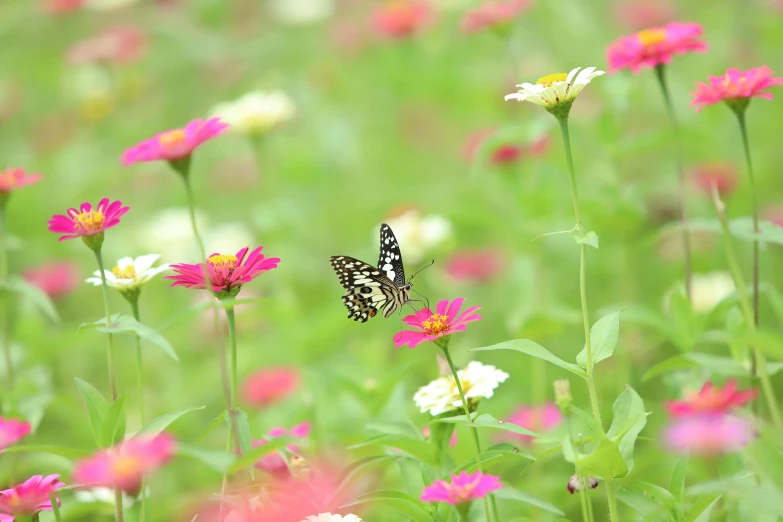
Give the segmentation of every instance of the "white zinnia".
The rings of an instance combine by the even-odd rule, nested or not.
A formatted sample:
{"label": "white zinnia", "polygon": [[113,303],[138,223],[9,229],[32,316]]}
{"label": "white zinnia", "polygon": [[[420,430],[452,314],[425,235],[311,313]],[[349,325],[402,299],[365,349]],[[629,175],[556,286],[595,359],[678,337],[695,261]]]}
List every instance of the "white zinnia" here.
{"label": "white zinnia", "polygon": [[213,116],[218,116],[225,122],[230,125],[230,130],[239,134],[263,134],[269,132],[279,125],[291,119],[296,114],[296,107],[290,98],[282,91],[265,92],[261,91],[253,91],[234,101],[221,104],[215,107],[212,112]]}
{"label": "white zinnia", "polygon": [[[459,409],[463,407],[456,383],[452,375],[440,377],[418,390],[414,396],[414,401],[422,413],[427,412],[434,416],[445,412]],[[477,361],[471,361],[466,368],[457,371],[466,398],[469,402],[483,398],[491,398],[496,388],[510,376],[493,366],[483,364]]]}
{"label": "white zinnia", "polygon": [[724,271],[715,271],[705,274],[693,274],[691,281],[691,303],[693,311],[700,314],[708,313],[713,309],[722,301],[734,293],[736,289],[733,279],[729,273]]}
{"label": "white zinnia", "polygon": [[[452,229],[450,221],[440,215],[429,215],[423,216],[419,210],[413,209],[385,221],[393,231],[401,248],[405,262],[412,265],[421,262],[428,251],[443,243],[451,237]],[[377,234],[378,226],[374,232],[374,240],[377,241]]]}
{"label": "white zinnia", "polygon": [[[135,258],[127,257],[119,259],[116,266],[111,270],[104,270],[107,285],[122,292],[130,292],[135,290],[163,271],[168,270],[169,265],[165,264],[155,268],[151,266],[161,257],[157,254],[150,254]],[[100,275],[100,271],[96,270],[92,276],[85,281],[96,286],[102,285],[102,281]]]}
{"label": "white zinnia", "polygon": [[553,74],[540,78],[535,84],[527,83],[516,85],[521,89],[516,93],[505,95],[505,100],[515,99],[519,101],[528,101],[548,109],[563,103],[572,101],[593,78],[606,73],[591,66],[584,69],[577,67],[567,74],[563,73]]}
{"label": "white zinnia", "polygon": [[335,9],[334,0],[268,0],[267,6],[273,17],[284,24],[293,25],[300,25],[320,22],[328,18],[334,13]]}
{"label": "white zinnia", "polygon": [[343,516],[336,514],[326,513],[322,513],[315,516],[309,516],[301,521],[299,522],[362,522],[362,519],[355,515],[351,514]]}

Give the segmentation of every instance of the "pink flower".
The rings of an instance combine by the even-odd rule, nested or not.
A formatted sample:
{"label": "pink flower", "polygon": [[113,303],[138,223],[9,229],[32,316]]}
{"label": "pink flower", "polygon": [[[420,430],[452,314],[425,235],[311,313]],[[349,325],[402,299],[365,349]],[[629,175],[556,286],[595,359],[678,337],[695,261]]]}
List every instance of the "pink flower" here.
{"label": "pink flower", "polygon": [[243,386],[245,401],[249,404],[258,407],[262,407],[283,399],[292,394],[299,387],[299,373],[295,368],[289,367],[278,367],[258,371],[250,375],[245,381]]}
{"label": "pink flower", "polygon": [[78,210],[73,208],[68,209],[67,215],[54,215],[48,223],[49,231],[62,234],[60,241],[101,234],[106,230],[119,224],[120,218],[128,211],[130,207],[123,207],[121,201],[112,202],[107,198],[102,198],[94,210],[89,202],[84,202]]}
{"label": "pink flower", "polygon": [[30,423],[13,419],[6,419],[0,416],[0,452],[4,449],[14,444],[28,435],[31,431],[31,427]]}
{"label": "pink flower", "polygon": [[[456,430],[453,430],[449,442],[449,446],[456,446],[458,442]],[[425,426],[422,430],[422,434],[426,437],[430,438],[431,431],[429,427]]]}
{"label": "pink flower", "polygon": [[79,10],[86,4],[87,0],[41,0],[41,6],[44,11],[51,14],[65,14]]}
{"label": "pink flower", "polygon": [[773,95],[765,91],[771,87],[783,84],[783,78],[775,76],[772,70],[767,65],[740,72],[737,68],[728,69],[724,75],[708,77],[709,83],[696,83],[696,90],[692,94],[691,106],[695,106],[698,112],[705,106],[725,101],[731,103],[740,100],[748,100],[752,98],[761,98],[769,100],[773,99]]}
{"label": "pink flower", "polygon": [[140,28],[132,26],[115,26],[107,29],[93,37],[72,45],[66,52],[67,59],[74,64],[85,64],[95,62],[126,64],[138,60],[144,53],[147,41],[146,35]]}
{"label": "pink flower", "polygon": [[458,281],[481,282],[486,282],[499,274],[503,269],[505,264],[502,253],[497,250],[489,248],[479,250],[455,252],[446,262],[445,267],[446,273],[452,278]]}
{"label": "pink flower", "polygon": [[607,59],[609,63],[609,71],[614,72],[626,68],[635,73],[646,67],[650,68],[669,63],[674,55],[692,52],[706,52],[707,44],[699,39],[704,31],[701,25],[694,23],[686,23],[672,22],[664,26],[646,29],[620,39],[611,44],[607,50]]}
{"label": "pink flower", "polygon": [[[249,282],[264,272],[276,268],[280,260],[279,258],[266,258],[261,252],[262,246],[254,250],[245,258],[249,249],[248,247],[243,248],[234,255],[212,254],[203,264],[175,264],[170,267],[177,275],[164,276],[175,281],[170,287],[181,286],[190,288],[205,289],[207,282],[214,293],[226,293],[234,295],[239,291],[242,285]],[[209,281],[205,280],[208,275]]]}
{"label": "pink flower", "polygon": [[468,162],[472,163],[478,159],[478,155],[487,140],[492,140],[491,147],[487,155],[487,159],[490,164],[497,165],[505,165],[515,163],[521,159],[531,157],[541,157],[548,149],[550,140],[548,136],[543,136],[528,144],[505,141],[499,142],[493,137],[498,130],[493,128],[475,132],[469,138],[465,146],[465,157]]}
{"label": "pink flower", "polygon": [[731,194],[736,188],[738,184],[738,177],[735,169],[731,164],[717,163],[711,164],[703,164],[694,169],[692,176],[693,181],[698,190],[709,196],[712,195],[713,188],[714,186],[722,197]]}
{"label": "pink flower", "polygon": [[71,293],[78,287],[81,282],[81,274],[79,266],[69,261],[51,261],[38,266],[25,269],[22,273],[22,277],[30,283],[45,292],[50,298],[54,299],[63,297]]}
{"label": "pink flower", "polygon": [[[281,478],[270,485],[268,495],[264,504],[264,511],[262,517],[250,519],[256,522],[264,521],[275,522],[299,522],[311,515],[328,512],[335,513],[340,510],[340,506],[357,494],[351,487],[346,488],[341,483],[341,478],[333,471],[337,466],[333,463],[310,462],[298,464],[295,456],[291,463],[293,476]],[[297,475],[297,465],[305,466],[306,472]]]}
{"label": "pink flower", "polygon": [[737,391],[737,381],[733,379],[727,382],[723,389],[717,387],[710,381],[706,382],[698,393],[693,394],[684,401],[668,401],[666,406],[670,415],[674,417],[681,417],[707,413],[723,414],[728,413],[736,407],[740,407],[757,397],[757,390],[752,388],[747,390]]}
{"label": "pink flower", "polygon": [[[274,428],[269,431],[268,435],[269,439],[263,439],[252,442],[252,448],[260,447],[268,444],[270,439],[288,435],[295,438],[306,439],[309,435],[311,428],[311,423],[306,421],[293,427],[289,430],[282,428]],[[277,452],[273,452],[259,458],[254,466],[270,473],[279,473],[288,470],[285,460]],[[292,453],[298,452],[298,444],[292,443],[285,447]]]}
{"label": "pink flower", "polygon": [[173,161],[185,158],[191,155],[195,149],[204,143],[226,131],[230,127],[216,117],[205,120],[197,119],[190,122],[183,128],[165,131],[126,150],[122,156],[122,165],[127,166],[137,163],[162,160]]}
{"label": "pink flower", "polygon": [[390,39],[400,39],[408,37],[422,29],[432,19],[432,8],[426,0],[392,0],[377,5],[372,12],[372,28],[380,35]]}
{"label": "pink flower", "polygon": [[40,181],[44,177],[39,173],[27,173],[24,169],[16,168],[7,168],[0,172],[0,194],[8,193],[25,186],[34,184]]}
{"label": "pink flower", "polygon": [[500,490],[503,486],[498,476],[486,475],[479,471],[469,474],[464,470],[458,475],[451,475],[451,482],[440,480],[435,481],[432,485],[425,487],[420,500],[427,502],[445,502],[454,505],[461,504],[482,498],[493,491]]}
{"label": "pink flower", "polygon": [[678,452],[689,452],[701,455],[714,455],[738,451],[748,445],[757,436],[750,422],[735,416],[716,413],[708,413],[687,417],[674,419],[672,423],[664,429],[663,438],[664,443],[668,449]]}
{"label": "pink flower", "polygon": [[[559,425],[562,421],[562,415],[556,404],[549,402],[538,406],[524,406],[519,408],[510,415],[506,420],[521,427],[537,433],[542,433],[550,431]],[[504,439],[514,439],[519,440],[526,444],[531,444],[534,438],[528,435],[516,434],[505,432],[502,437]]]}
{"label": "pink flower", "polygon": [[672,5],[666,1],[659,0],[655,2],[650,2],[647,0],[624,0],[615,5],[615,11],[616,17],[619,21],[633,30],[639,30],[648,27],[662,25],[675,16],[675,11]]}
{"label": "pink flower", "polygon": [[470,322],[480,320],[481,316],[473,313],[482,307],[477,306],[471,307],[460,314],[460,309],[465,299],[459,297],[453,301],[443,300],[438,303],[434,314],[428,307],[411,315],[407,316],[402,320],[408,325],[418,329],[418,331],[404,330],[397,333],[394,337],[395,348],[399,348],[407,344],[412,349],[422,342],[431,341],[450,335],[455,332],[466,330],[466,324]]}
{"label": "pink flower", "polygon": [[136,437],[129,439],[110,449],[101,451],[91,457],[78,461],[73,474],[74,482],[84,485],[118,488],[130,494],[137,492],[144,476],[158,469],[171,459],[175,449],[175,440],[169,435],[164,433],[153,437]]}
{"label": "pink flower", "polygon": [[[574,492],[581,491],[581,476],[574,474],[569,480],[567,484],[567,489],[572,496]],[[586,477],[586,483],[585,485],[593,489],[597,487],[599,483],[599,479],[595,477]]]}
{"label": "pink flower", "polygon": [[37,475],[31,477],[23,483],[16,485],[12,488],[0,491],[0,521],[6,514],[5,520],[12,521],[17,517],[28,518],[42,511],[52,511],[51,494],[66,484],[59,481],[59,474],[45,476]]}
{"label": "pink flower", "polygon": [[480,5],[469,10],[464,15],[460,24],[462,32],[468,34],[488,29],[499,29],[504,28],[509,25],[516,16],[525,11],[531,6],[533,0],[496,0],[481,3]]}

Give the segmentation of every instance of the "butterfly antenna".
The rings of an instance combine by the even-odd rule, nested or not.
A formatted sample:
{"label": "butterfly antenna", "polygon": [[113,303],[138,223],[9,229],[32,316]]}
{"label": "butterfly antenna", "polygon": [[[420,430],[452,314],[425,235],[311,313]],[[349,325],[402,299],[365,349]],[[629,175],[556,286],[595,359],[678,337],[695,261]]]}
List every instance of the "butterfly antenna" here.
{"label": "butterfly antenna", "polygon": [[433,265],[435,261],[433,259],[429,264],[423,267],[413,274],[408,280],[409,284],[416,275],[425,269]]}
{"label": "butterfly antenna", "polygon": [[[411,290],[412,291],[416,294],[422,298],[425,304],[425,308],[430,309],[428,298],[414,289],[412,287]],[[416,300],[419,301],[419,299]]]}

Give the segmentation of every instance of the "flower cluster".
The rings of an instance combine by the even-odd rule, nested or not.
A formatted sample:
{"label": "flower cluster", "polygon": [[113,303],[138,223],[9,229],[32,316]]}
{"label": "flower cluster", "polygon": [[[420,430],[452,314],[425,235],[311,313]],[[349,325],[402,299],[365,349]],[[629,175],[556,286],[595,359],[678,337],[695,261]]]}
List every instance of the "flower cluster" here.
{"label": "flower cluster", "polygon": [[[261,447],[268,444],[272,439],[286,436],[299,439],[305,439],[310,435],[311,425],[309,422],[304,422],[289,429],[278,427],[269,430],[267,437],[253,442],[252,444],[253,448]],[[280,454],[274,452],[263,456],[258,459],[255,464],[256,467],[270,473],[280,473],[288,470],[286,462]],[[291,443],[286,446],[287,450],[293,453],[297,453],[299,446],[295,443]]]}

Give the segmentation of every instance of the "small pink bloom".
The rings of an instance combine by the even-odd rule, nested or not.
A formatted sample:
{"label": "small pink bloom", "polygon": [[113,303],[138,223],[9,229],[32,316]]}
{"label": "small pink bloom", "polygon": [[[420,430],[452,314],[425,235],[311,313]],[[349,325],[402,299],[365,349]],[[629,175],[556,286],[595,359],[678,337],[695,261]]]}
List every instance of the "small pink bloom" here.
{"label": "small pink bloom", "polygon": [[708,77],[709,83],[696,83],[696,90],[692,94],[691,106],[695,106],[698,112],[705,106],[725,101],[731,102],[753,98],[773,99],[773,95],[765,90],[774,86],[783,85],[783,78],[774,76],[774,71],[765,65],[745,71],[740,71],[736,68],[728,69],[724,75]]}
{"label": "small pink bloom", "polygon": [[40,181],[44,177],[39,173],[27,173],[24,169],[16,168],[7,168],[0,172],[0,194],[5,193],[9,193],[25,186],[34,184]]}
{"label": "small pink bloom", "polygon": [[738,184],[738,177],[735,168],[730,164],[718,163],[712,164],[703,164],[694,169],[692,176],[693,181],[697,189],[710,197],[714,186],[721,196],[726,196],[732,193],[736,188]]}
{"label": "small pink bloom", "polygon": [[468,10],[464,15],[460,23],[461,29],[464,33],[468,34],[488,29],[494,29],[503,28],[509,25],[516,16],[525,11],[531,6],[533,0],[494,0],[492,1],[485,1],[478,6]]}
{"label": "small pink bloom", "polygon": [[668,64],[674,55],[692,52],[706,52],[707,44],[700,39],[704,30],[700,24],[672,22],[664,26],[646,29],[620,39],[610,44],[607,50],[607,57],[610,72],[615,72],[628,67],[634,74],[644,68],[653,68],[659,65]]}
{"label": "small pink bloom", "polygon": [[89,202],[84,202],[78,210],[73,208],[68,209],[67,215],[54,215],[48,223],[49,231],[62,234],[58,241],[67,240],[85,236],[90,236],[102,233],[106,230],[119,224],[121,217],[128,211],[130,207],[123,207],[121,201],[112,202],[107,198],[102,198],[95,209]]}
{"label": "small pink bloom", "polygon": [[[340,511],[340,506],[350,500],[355,492],[341,484],[341,478],[333,471],[335,464],[331,463],[327,464],[311,461],[308,465],[309,471],[303,475],[295,476],[281,477],[270,486],[270,490],[265,502],[263,515],[259,518],[247,519],[256,522],[264,521],[275,522],[298,522],[314,514],[330,512],[335,513]],[[294,474],[297,464],[297,457],[293,457],[291,462]]]}
{"label": "small pink bloom", "polygon": [[22,272],[22,277],[30,283],[45,292],[50,298],[55,299],[63,297],[68,295],[72,292],[80,285],[82,276],[78,265],[68,261],[52,261],[38,266],[28,268]]}
{"label": "small pink bloom", "polygon": [[463,251],[455,253],[446,261],[445,268],[446,273],[452,278],[458,281],[479,282],[483,283],[488,281],[498,275],[504,268],[505,262],[502,253],[494,249],[486,248],[481,250],[469,251]]}
{"label": "small pink bloom", "polygon": [[[458,442],[456,430],[453,430],[449,442],[449,446],[456,446]],[[422,434],[426,437],[430,437],[431,431],[429,427],[430,426],[425,426],[422,430]]]}
{"label": "small pink bloom", "polygon": [[0,453],[4,449],[16,443],[28,435],[31,431],[31,427],[30,423],[13,419],[6,419],[0,416]]}
{"label": "small pink bloom", "polygon": [[309,436],[312,426],[308,420],[294,426],[289,430],[289,434],[294,437],[301,438],[306,438]]}
{"label": "small pink bloom", "polygon": [[144,476],[158,469],[170,460],[175,450],[175,442],[172,436],[164,433],[153,437],[136,437],[129,439],[110,449],[101,451],[91,457],[78,461],[73,474],[74,482],[87,486],[98,486],[118,488],[130,494],[136,493]]}
{"label": "small pink bloom", "polygon": [[[554,403],[549,402],[539,406],[524,406],[519,408],[505,420],[521,427],[537,433],[544,433],[550,431],[559,425],[562,421],[562,415],[559,409]],[[528,435],[516,434],[505,432],[501,438],[506,439],[519,440],[526,444],[531,444],[534,438]]]}
{"label": "small pink bloom", "polygon": [[[289,470],[282,456],[276,452],[272,452],[259,458],[254,466],[270,473],[278,473]],[[311,424],[306,421],[293,427],[289,430],[280,427],[269,429],[268,436],[270,439],[288,435],[295,438],[306,439],[310,434]],[[264,446],[270,442],[267,438],[252,442],[252,448]],[[292,453],[298,452],[298,446],[295,442],[285,446]]]}
{"label": "small pink bloom", "polygon": [[258,407],[263,407],[287,397],[293,393],[299,386],[299,373],[294,367],[278,367],[258,371],[250,375],[245,381],[243,386],[245,401],[249,404]]}
{"label": "small pink bloom", "polygon": [[471,307],[461,313],[459,313],[465,298],[458,298],[453,301],[443,300],[438,303],[434,314],[428,307],[412,315],[406,316],[402,321],[418,330],[403,330],[394,335],[395,348],[399,348],[407,344],[412,349],[422,342],[430,341],[450,335],[455,332],[466,330],[467,323],[480,320],[481,316],[473,313],[482,307],[477,306]]}
{"label": "small pink bloom", "polygon": [[735,408],[740,407],[757,397],[757,390],[753,388],[745,390],[737,391],[737,381],[733,379],[728,381],[722,389],[716,386],[710,381],[706,382],[698,393],[693,394],[683,401],[668,401],[666,406],[670,415],[674,417],[680,417],[707,413],[726,414]]}
{"label": "small pink bloom", "polygon": [[[550,141],[549,136],[543,136],[528,144],[520,143],[516,143],[508,141],[495,144],[488,155],[488,162],[494,165],[505,165],[515,163],[521,159],[542,156],[548,149]],[[472,162],[476,161],[479,152],[486,141],[492,138],[498,129],[485,129],[487,130],[477,131],[470,136],[465,146],[465,157],[468,162]]]}
{"label": "small pink bloom", "polygon": [[701,455],[714,455],[738,451],[746,446],[755,438],[756,434],[750,422],[739,417],[717,413],[707,413],[688,417],[676,418],[664,429],[663,438],[664,443],[668,449],[678,452],[689,452]]}
{"label": "small pink bloom", "polygon": [[445,502],[454,505],[461,504],[482,498],[493,491],[500,490],[503,486],[498,476],[486,475],[479,471],[469,474],[463,470],[459,475],[451,475],[451,482],[440,480],[435,481],[432,485],[425,487],[420,500],[427,502]]}
{"label": "small pink bloom", "polygon": [[215,293],[225,292],[231,294],[238,292],[242,285],[251,281],[262,273],[276,268],[280,260],[279,258],[267,258],[261,253],[263,246],[257,248],[247,255],[248,247],[243,248],[234,255],[212,254],[203,264],[175,264],[170,267],[177,275],[165,276],[165,279],[175,280],[170,287],[181,286],[191,288],[204,289],[208,283],[210,288]]}
{"label": "small pink bloom", "polygon": [[51,14],[65,14],[79,10],[86,4],[87,0],[41,0],[41,6],[44,12]]}
{"label": "small pink bloom", "polygon": [[26,519],[43,511],[52,511],[51,494],[66,484],[59,481],[59,475],[55,474],[44,477],[40,475],[31,476],[28,480],[9,489],[0,491],[0,520],[6,515],[5,520],[12,521],[16,518],[24,517]]}
{"label": "small pink bloom", "polygon": [[107,29],[93,37],[72,45],[66,52],[67,59],[74,64],[84,64],[98,62],[126,64],[140,59],[144,53],[147,42],[146,34],[140,28],[133,26],[115,26]]}
{"label": "small pink bloom", "polygon": [[183,128],[164,131],[126,150],[122,156],[122,165],[127,166],[137,163],[162,160],[171,161],[178,160],[190,156],[197,147],[226,131],[230,127],[218,118],[214,117],[206,120],[197,119],[190,122]]}
{"label": "small pink bloom", "polygon": [[402,39],[410,36],[419,31],[428,24],[432,17],[432,8],[426,0],[393,0],[376,5],[372,14],[372,28],[380,35],[390,39]]}

